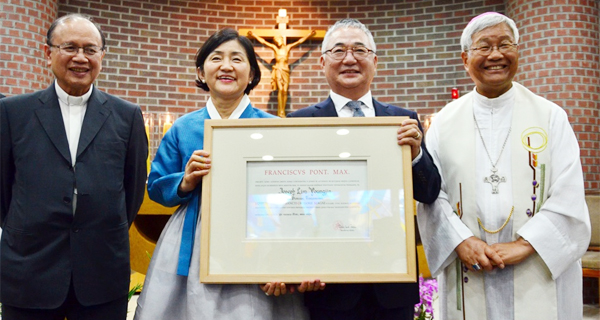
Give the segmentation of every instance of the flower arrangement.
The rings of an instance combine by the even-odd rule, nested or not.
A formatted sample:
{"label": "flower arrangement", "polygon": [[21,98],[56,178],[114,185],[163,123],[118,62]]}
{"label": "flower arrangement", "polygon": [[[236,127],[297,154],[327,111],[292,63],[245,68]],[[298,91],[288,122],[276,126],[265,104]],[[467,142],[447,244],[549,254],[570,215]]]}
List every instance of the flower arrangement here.
{"label": "flower arrangement", "polygon": [[432,304],[434,299],[434,294],[438,292],[438,285],[436,279],[429,279],[425,281],[421,274],[419,277],[419,286],[420,302],[415,305],[415,320],[433,320],[433,308]]}
{"label": "flower arrangement", "polygon": [[134,295],[139,291],[142,289],[143,285],[139,283],[136,284],[136,285],[132,287],[128,294],[128,301],[130,301],[133,296]]}

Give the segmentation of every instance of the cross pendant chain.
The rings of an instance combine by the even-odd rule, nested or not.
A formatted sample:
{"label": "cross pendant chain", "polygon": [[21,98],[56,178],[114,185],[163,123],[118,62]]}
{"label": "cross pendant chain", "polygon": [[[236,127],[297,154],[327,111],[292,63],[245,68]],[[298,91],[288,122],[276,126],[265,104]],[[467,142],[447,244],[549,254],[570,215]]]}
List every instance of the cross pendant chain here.
{"label": "cross pendant chain", "polygon": [[499,192],[498,188],[500,183],[506,182],[506,178],[504,177],[499,176],[497,173],[498,170],[494,167],[491,170],[492,172],[490,176],[484,178],[484,182],[489,183],[492,185],[492,194],[498,194]]}
{"label": "cross pendant chain", "polygon": [[484,182],[492,184],[492,194],[498,194],[499,192],[498,187],[501,182],[506,182],[506,178],[498,175],[496,167],[500,159],[508,140],[509,139],[512,127],[509,129],[497,159],[495,163],[493,162],[486,145],[474,114],[473,113],[473,118],[484,148],[492,166],[492,172],[490,176],[484,178]]}

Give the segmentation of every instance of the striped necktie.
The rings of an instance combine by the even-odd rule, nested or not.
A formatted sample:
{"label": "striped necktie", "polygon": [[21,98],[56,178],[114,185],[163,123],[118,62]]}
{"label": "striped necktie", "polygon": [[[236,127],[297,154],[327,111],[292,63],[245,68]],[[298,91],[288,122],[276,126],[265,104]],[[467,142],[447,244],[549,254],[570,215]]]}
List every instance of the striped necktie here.
{"label": "striped necktie", "polygon": [[361,109],[361,105],[364,104],[360,101],[350,101],[345,105],[348,106],[353,112],[353,117],[366,117]]}

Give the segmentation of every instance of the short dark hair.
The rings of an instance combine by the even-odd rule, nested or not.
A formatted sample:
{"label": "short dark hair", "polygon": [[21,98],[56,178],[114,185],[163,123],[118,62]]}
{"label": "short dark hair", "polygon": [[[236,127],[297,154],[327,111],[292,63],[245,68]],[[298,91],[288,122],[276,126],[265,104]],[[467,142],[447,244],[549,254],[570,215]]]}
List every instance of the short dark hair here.
{"label": "short dark hair", "polygon": [[57,26],[66,22],[70,20],[81,19],[87,20],[93,24],[96,28],[101,36],[102,46],[103,49],[106,48],[106,38],[99,25],[93,21],[93,18],[87,15],[75,13],[73,14],[69,14],[61,17],[55,20],[48,29],[47,34],[46,44],[50,46],[53,45],[60,45],[58,44],[54,44],[51,42],[53,34]]}
{"label": "short dark hair", "polygon": [[[228,28],[219,31],[210,36],[208,39],[197,52],[195,58],[196,64],[196,68],[200,68],[200,70],[204,72],[203,65],[208,56],[218,47],[222,44],[229,41],[237,40],[244,49],[246,53],[253,74],[253,78],[251,82],[245,89],[244,93],[247,94],[258,84],[261,78],[261,73],[253,46],[250,40],[244,36],[239,35],[238,31]],[[209,87],[198,79],[196,79],[196,85],[204,90],[208,92],[210,90]]]}

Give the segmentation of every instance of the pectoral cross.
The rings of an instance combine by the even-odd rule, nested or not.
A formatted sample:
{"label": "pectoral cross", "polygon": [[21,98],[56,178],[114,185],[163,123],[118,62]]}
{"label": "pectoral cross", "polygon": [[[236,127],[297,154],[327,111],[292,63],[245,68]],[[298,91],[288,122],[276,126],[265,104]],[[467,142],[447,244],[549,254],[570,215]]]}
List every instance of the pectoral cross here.
{"label": "pectoral cross", "polygon": [[484,177],[484,182],[489,183],[492,185],[492,194],[498,194],[499,192],[498,188],[500,183],[505,182],[506,182],[506,178],[504,177],[499,176],[497,173],[498,170],[494,167],[491,169],[492,173],[489,177]]}

